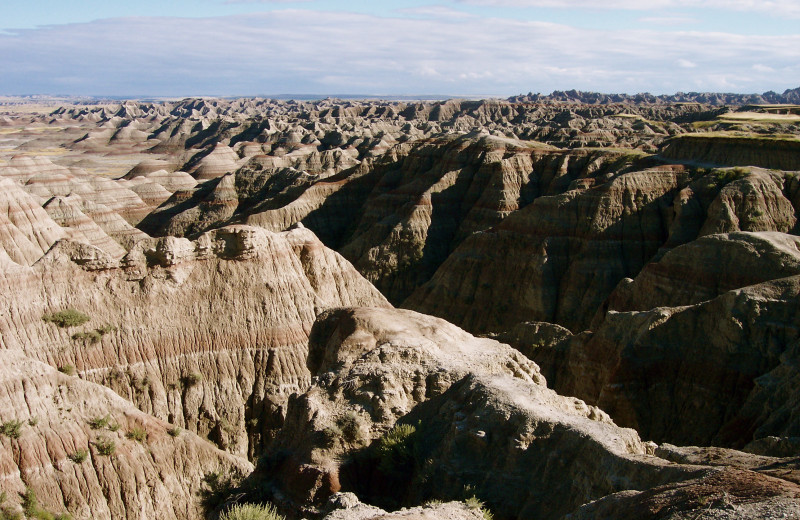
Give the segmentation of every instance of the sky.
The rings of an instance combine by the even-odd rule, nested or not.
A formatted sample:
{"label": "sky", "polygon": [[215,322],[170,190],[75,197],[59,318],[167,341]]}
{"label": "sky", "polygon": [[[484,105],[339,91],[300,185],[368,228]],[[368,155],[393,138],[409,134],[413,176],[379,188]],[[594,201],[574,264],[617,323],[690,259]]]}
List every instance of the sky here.
{"label": "sky", "polygon": [[32,94],[137,97],[313,95],[434,95],[484,97],[576,89],[596,92],[669,94],[692,91],[756,93],[772,90],[779,92],[800,86],[800,0],[414,0],[410,1],[326,0],[80,0],[0,0],[0,96]]}

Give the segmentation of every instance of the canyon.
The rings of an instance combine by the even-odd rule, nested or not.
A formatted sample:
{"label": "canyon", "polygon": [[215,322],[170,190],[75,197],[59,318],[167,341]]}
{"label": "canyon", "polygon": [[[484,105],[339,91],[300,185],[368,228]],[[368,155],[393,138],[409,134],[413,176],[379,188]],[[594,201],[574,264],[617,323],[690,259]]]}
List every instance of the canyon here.
{"label": "canyon", "polygon": [[0,106],[0,518],[217,519],[235,504],[272,504],[287,518],[573,519],[594,518],[792,518],[800,516],[800,103],[797,90],[749,96],[695,93],[656,97],[567,92],[502,99],[429,101],[217,99],[68,103],[26,111]]}

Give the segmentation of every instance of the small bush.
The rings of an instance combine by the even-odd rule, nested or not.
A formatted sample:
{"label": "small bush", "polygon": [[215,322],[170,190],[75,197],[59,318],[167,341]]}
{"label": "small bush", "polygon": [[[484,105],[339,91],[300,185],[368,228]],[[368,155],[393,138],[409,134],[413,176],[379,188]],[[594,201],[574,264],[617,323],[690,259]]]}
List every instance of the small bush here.
{"label": "small bush", "polygon": [[206,473],[203,479],[203,483],[204,487],[199,491],[203,507],[208,511],[212,511],[227,500],[238,488],[244,476],[237,470],[230,470],[226,473],[220,470],[217,471]]}
{"label": "small bush", "polygon": [[120,428],[120,424],[116,422],[111,423],[111,421],[108,425],[108,430],[112,432],[115,432],[119,430]]}
{"label": "small bush", "polygon": [[147,433],[145,429],[137,426],[133,428],[126,433],[127,438],[138,442],[142,442],[146,441],[147,437]]}
{"label": "small bush", "polygon": [[395,475],[410,470],[413,465],[413,457],[416,428],[412,425],[404,424],[397,425],[379,439],[377,446],[377,452],[379,460],[379,469],[388,475]]}
{"label": "small bush", "polygon": [[108,334],[117,330],[117,326],[107,325],[102,326],[102,327],[95,329],[95,333],[96,332],[101,336]]}
{"label": "small bush", "polygon": [[81,340],[86,341],[90,343],[95,343],[99,342],[101,338],[101,334],[100,334],[95,330],[91,330],[93,331],[88,331],[84,332],[76,333],[71,336],[72,339],[77,341]]}
{"label": "small bush", "polygon": [[22,421],[16,420],[12,420],[4,422],[0,426],[0,434],[4,435],[11,438],[16,439],[20,437],[21,433]]}
{"label": "small bush", "polygon": [[29,426],[34,427],[39,424],[39,419],[37,416],[33,416],[29,418],[28,423]]}
{"label": "small bush", "polygon": [[465,500],[465,504],[471,509],[480,511],[485,520],[493,520],[493,515],[490,510],[486,507],[484,502],[479,499],[475,496],[471,496]]}
{"label": "small bush", "polygon": [[88,451],[85,449],[80,449],[75,452],[67,456],[73,462],[77,464],[81,464],[87,459],[88,455]]}
{"label": "small bush", "polygon": [[354,442],[361,441],[362,433],[360,427],[359,415],[353,411],[349,411],[337,419],[336,423],[343,435],[344,439],[350,442]]}
{"label": "small bush", "polygon": [[198,372],[193,372],[193,373],[186,375],[183,379],[185,386],[190,387],[195,385],[199,383],[203,380],[203,375]]}
{"label": "small bush", "polygon": [[65,310],[49,314],[45,314],[42,318],[45,322],[53,323],[61,328],[68,328],[82,325],[90,320],[89,316],[72,308],[70,308]]}
{"label": "small bush", "polygon": [[105,428],[109,423],[111,419],[109,415],[104,416],[92,418],[88,422],[91,428],[95,430]]}
{"label": "small bush", "polygon": [[271,504],[236,504],[221,515],[219,520],[285,520],[285,517],[279,514]]}
{"label": "small bush", "polygon": [[173,427],[166,431],[170,436],[175,438],[179,436],[182,432],[181,428],[177,427]]}
{"label": "small bush", "polygon": [[62,365],[58,367],[58,370],[66,375],[73,376],[75,373],[75,367],[72,365],[68,364],[66,365]]}
{"label": "small bush", "polygon": [[94,444],[97,450],[100,455],[109,456],[113,454],[116,450],[116,446],[114,441],[110,439],[101,437],[95,440],[93,444]]}

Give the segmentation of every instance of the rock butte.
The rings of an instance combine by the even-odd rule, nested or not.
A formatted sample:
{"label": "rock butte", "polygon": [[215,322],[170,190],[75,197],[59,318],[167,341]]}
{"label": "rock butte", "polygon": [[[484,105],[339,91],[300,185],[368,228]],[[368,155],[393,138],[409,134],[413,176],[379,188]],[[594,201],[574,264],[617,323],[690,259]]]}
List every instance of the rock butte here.
{"label": "rock butte", "polygon": [[271,503],[291,519],[441,519],[726,518],[792,518],[800,516],[800,246],[798,152],[800,88],[779,94],[609,95],[572,91],[497,100],[440,102],[220,100],[211,99],[66,106],[44,114],[0,110],[5,146],[0,152],[0,502],[0,517],[14,517],[34,493],[42,514],[104,519],[216,518],[235,503]]}

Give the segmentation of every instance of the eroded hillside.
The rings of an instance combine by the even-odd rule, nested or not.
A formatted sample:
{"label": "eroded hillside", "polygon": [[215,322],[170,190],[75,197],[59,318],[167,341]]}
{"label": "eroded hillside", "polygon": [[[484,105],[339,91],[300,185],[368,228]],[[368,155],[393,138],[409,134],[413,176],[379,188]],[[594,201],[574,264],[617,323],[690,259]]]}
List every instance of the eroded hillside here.
{"label": "eroded hillside", "polygon": [[704,511],[777,518],[799,515],[800,395],[797,390],[800,271],[798,149],[800,110],[790,104],[796,91],[747,97],[689,94],[679,99],[597,95],[575,91],[500,100],[439,102],[211,100],[64,107],[45,114],[5,114],[0,121],[0,355],[3,514],[14,514],[35,496],[43,510],[86,518],[212,518],[235,502],[272,502],[291,517],[366,518],[408,506],[396,516],[471,519],[489,510],[498,518],[660,517],[689,518]]}

